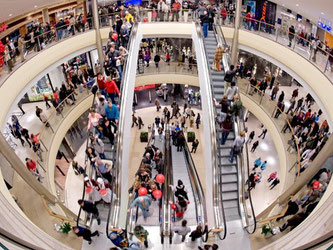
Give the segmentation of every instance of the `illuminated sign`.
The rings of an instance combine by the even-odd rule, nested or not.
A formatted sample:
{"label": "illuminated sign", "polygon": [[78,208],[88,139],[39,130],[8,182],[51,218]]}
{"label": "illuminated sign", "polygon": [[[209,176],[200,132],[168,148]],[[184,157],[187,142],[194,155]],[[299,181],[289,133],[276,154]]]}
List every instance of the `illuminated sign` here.
{"label": "illuminated sign", "polygon": [[7,31],[5,30],[9,27],[8,26],[7,24],[2,24],[0,27],[0,32]]}
{"label": "illuminated sign", "polygon": [[331,22],[327,20],[320,18],[317,24],[318,26],[319,27],[329,32],[331,32],[332,31]]}

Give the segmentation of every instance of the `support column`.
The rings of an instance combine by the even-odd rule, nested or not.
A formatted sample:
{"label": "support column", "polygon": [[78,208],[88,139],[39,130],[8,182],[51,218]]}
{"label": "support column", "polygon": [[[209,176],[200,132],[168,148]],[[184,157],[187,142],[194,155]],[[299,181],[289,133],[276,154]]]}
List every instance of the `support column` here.
{"label": "support column", "polygon": [[44,24],[45,23],[50,23],[49,16],[48,8],[44,8],[46,9],[42,9],[42,14]]}
{"label": "support column", "polygon": [[241,14],[242,0],[236,0],[236,4],[235,19],[235,25],[233,38],[232,42],[231,59],[233,65],[235,65],[237,64],[238,54],[238,45],[239,31],[241,16]]}
{"label": "support column", "polygon": [[99,23],[99,18],[98,11],[97,0],[93,0],[91,1],[92,5],[92,11],[93,21],[95,29],[96,37],[96,43],[98,54],[99,61],[100,67],[99,67],[100,72],[104,73],[104,67],[102,67],[102,66],[104,62],[104,55],[103,50],[101,37]]}

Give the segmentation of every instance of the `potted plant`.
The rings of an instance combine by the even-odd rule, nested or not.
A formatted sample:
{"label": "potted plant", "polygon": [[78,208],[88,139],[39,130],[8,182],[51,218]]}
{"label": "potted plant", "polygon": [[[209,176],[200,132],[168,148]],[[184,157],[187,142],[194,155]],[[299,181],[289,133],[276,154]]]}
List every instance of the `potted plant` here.
{"label": "potted plant", "polygon": [[61,225],[59,229],[62,233],[67,234],[71,231],[72,228],[69,222],[66,222],[62,225]]}
{"label": "potted plant", "polygon": [[261,234],[264,234],[265,238],[270,237],[272,234],[272,229],[270,225],[271,224],[264,224],[262,228]]}
{"label": "potted plant", "polygon": [[148,132],[141,132],[140,137],[140,142],[148,142]]}
{"label": "potted plant", "polygon": [[187,132],[187,142],[193,142],[195,140],[196,136],[195,137],[195,132]]}

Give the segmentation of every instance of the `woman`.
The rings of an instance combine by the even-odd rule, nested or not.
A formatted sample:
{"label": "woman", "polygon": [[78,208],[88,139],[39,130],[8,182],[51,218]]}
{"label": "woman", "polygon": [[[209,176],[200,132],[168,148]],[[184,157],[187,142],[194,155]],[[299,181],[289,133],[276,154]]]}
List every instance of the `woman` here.
{"label": "woman", "polygon": [[187,206],[189,202],[184,198],[181,196],[179,196],[178,199],[177,203],[173,203],[170,201],[171,208],[174,210],[175,210],[176,216],[178,218],[183,218],[184,214],[187,209]]}
{"label": "woman", "polygon": [[106,118],[105,118],[102,125],[103,129],[103,133],[105,137],[109,138],[110,142],[112,146],[113,149],[114,143],[114,134],[111,128],[111,126],[110,121]]}
{"label": "woman", "polygon": [[95,152],[95,150],[91,147],[87,147],[86,152],[86,154],[88,158],[93,166],[95,165],[95,162],[97,155]]}
{"label": "woman", "polygon": [[226,49],[224,50],[220,44],[219,44],[216,49],[215,51],[213,67],[213,70],[219,71],[223,70],[221,68],[221,61],[223,58],[223,54],[228,50]]}
{"label": "woman", "polygon": [[175,191],[175,196],[179,199],[180,196],[185,198],[187,201],[188,199],[187,191],[182,181],[180,180],[178,180],[177,185],[175,188],[171,185],[170,186],[172,189],[172,191]]}
{"label": "woman", "polygon": [[205,227],[203,231],[202,230],[202,226],[200,225],[198,225],[196,229],[194,231],[193,230],[189,236],[190,238],[191,236],[191,240],[194,241],[199,238],[203,236],[206,233],[208,233],[208,226],[209,225],[205,224]]}
{"label": "woman", "polygon": [[99,137],[103,139],[104,137],[103,132],[100,128],[99,124],[99,120],[103,118],[100,114],[96,113],[94,109],[90,109],[90,112],[88,118],[89,119],[88,124],[88,131],[93,127],[94,127],[96,131],[99,135]]}

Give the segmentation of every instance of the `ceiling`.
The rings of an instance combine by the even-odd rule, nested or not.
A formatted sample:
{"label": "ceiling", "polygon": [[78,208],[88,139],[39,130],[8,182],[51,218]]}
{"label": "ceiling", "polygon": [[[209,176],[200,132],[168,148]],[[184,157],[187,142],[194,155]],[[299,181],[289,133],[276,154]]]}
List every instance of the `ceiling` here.
{"label": "ceiling", "polygon": [[17,16],[31,12],[33,12],[37,10],[47,6],[67,2],[71,2],[68,0],[0,0],[0,23]]}
{"label": "ceiling", "polygon": [[287,8],[301,15],[305,18],[309,19],[316,24],[320,17],[324,18],[332,23],[333,21],[333,0],[271,0],[269,1],[274,2]]}
{"label": "ceiling", "polygon": [[[333,22],[333,0],[269,0],[281,5],[294,11],[300,14],[304,17],[310,19],[316,23],[320,16]],[[69,2],[69,0],[0,0],[0,22],[5,21],[13,17],[36,10],[46,6],[51,5],[58,3]],[[103,2],[103,0],[98,0],[99,2]]]}

